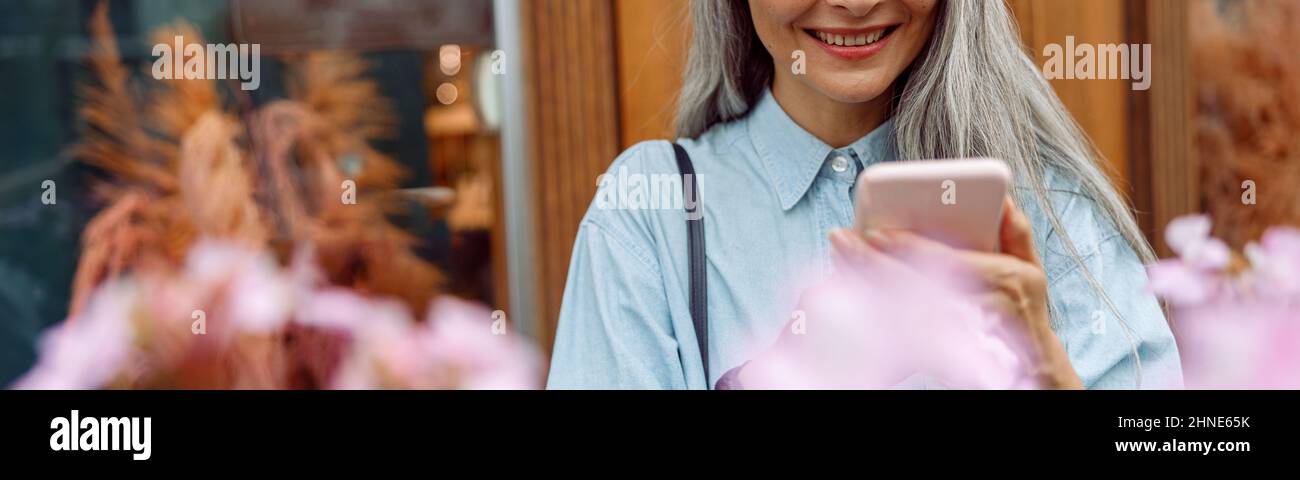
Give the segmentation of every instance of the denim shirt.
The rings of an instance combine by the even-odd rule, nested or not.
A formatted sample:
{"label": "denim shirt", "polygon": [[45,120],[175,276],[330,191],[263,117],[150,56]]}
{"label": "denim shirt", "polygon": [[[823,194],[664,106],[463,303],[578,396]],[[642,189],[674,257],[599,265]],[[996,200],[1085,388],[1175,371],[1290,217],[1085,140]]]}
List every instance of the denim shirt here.
{"label": "denim shirt", "polygon": [[[579,228],[568,273],[548,379],[548,388],[702,389],[772,344],[796,308],[801,293],[823,281],[833,272],[829,231],[853,225],[855,177],[868,165],[895,160],[892,120],[846,148],[833,149],[798,126],[768,91],[744,118],[714,126],[698,138],[679,141],[693,159],[702,196],[707,254],[710,379],[705,377],[689,310],[689,271],[685,213],[667,202],[627,201],[635,187],[678,172],[669,141],[642,142],[614,160]],[[1049,297],[1055,313],[1052,323],[1080,378],[1088,388],[1137,388],[1140,358],[1142,388],[1176,388],[1182,385],[1181,366],[1175,340],[1158,304],[1147,288],[1145,268],[1123,237],[1074,183],[1049,171],[1044,180],[1050,199],[1082,258],[1123,319],[1118,321],[1068,254],[1038,204],[1021,206],[1033,224],[1035,239],[1049,282]]]}

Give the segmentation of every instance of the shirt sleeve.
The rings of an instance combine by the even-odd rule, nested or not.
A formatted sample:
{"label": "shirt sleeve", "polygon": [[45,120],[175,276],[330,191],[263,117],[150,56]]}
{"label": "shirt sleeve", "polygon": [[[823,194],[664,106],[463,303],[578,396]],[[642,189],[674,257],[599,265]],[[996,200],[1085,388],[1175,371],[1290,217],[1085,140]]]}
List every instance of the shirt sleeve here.
{"label": "shirt sleeve", "polygon": [[[1122,236],[1113,233],[1082,259],[1087,271],[1076,265],[1051,279],[1049,285],[1054,311],[1053,323],[1078,375],[1087,388],[1109,389],[1156,388],[1181,388],[1183,384],[1180,359],[1175,340],[1161,307],[1147,286],[1147,276],[1143,264]],[[1088,280],[1087,273],[1091,274],[1107,296],[1102,297]]]}
{"label": "shirt sleeve", "polygon": [[588,219],[580,227],[574,248],[560,314],[548,381],[548,389],[682,389],[687,386],[672,326],[670,313],[658,265],[646,239],[637,239],[616,229]]}

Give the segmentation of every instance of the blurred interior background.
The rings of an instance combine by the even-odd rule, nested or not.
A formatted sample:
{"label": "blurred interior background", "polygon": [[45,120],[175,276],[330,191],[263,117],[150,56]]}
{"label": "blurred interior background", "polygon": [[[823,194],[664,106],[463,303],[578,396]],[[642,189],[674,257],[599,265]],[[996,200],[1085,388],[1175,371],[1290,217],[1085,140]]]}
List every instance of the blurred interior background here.
{"label": "blurred interior background", "polygon": [[[669,138],[690,30],[685,0],[221,0],[215,1],[109,0],[107,13],[123,64],[132,75],[131,91],[147,97],[153,32],[183,19],[211,43],[261,43],[263,60],[261,88],[245,94],[223,85],[221,102],[239,117],[291,95],[296,65],[320,52],[345,52],[364,61],[365,75],[388,104],[389,129],[365,141],[404,170],[385,218],[415,238],[411,251],[440,272],[439,290],[504,310],[514,325],[549,352],[574,234],[596,188],[596,178],[622,149],[642,140]],[[1151,43],[1153,55],[1151,89],[1133,92],[1127,80],[1055,80],[1053,86],[1101,151],[1117,185],[1129,195],[1150,238],[1162,253],[1161,228],[1179,214],[1209,211],[1216,220],[1216,233],[1238,247],[1273,224],[1296,224],[1300,218],[1300,80],[1300,0],[1009,0],[1029,51],[1041,62],[1043,46],[1072,36],[1080,43]],[[83,248],[101,240],[83,234],[106,203],[93,186],[115,175],[70,153],[88,129],[80,86],[95,80],[87,59],[95,42],[89,29],[97,0],[7,0],[0,3],[0,185],[0,384],[8,383],[30,365],[39,331],[67,317]],[[58,183],[58,205],[41,204],[42,180]],[[1258,204],[1242,203],[1243,181],[1257,184]],[[335,159],[344,173],[357,158],[344,152]]]}

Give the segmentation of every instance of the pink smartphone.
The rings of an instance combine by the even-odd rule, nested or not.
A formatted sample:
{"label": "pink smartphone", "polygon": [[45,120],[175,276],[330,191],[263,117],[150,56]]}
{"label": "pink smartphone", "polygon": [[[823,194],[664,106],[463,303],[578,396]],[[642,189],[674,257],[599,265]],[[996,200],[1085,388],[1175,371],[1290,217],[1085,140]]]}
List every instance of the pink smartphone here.
{"label": "pink smartphone", "polygon": [[907,230],[940,241],[956,248],[990,252],[997,251],[1002,205],[1011,181],[1010,171],[1005,162],[997,159],[976,158],[974,159],[911,161],[876,164],[866,169],[859,177],[856,190],[855,227],[859,232],[874,228]]}

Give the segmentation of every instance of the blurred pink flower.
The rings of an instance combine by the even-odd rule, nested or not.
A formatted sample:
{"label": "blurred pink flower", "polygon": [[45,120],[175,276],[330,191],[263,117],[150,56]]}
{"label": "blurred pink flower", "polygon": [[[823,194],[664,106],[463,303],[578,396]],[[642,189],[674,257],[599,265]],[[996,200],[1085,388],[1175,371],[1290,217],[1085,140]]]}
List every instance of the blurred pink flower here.
{"label": "blurred pink flower", "polygon": [[343,332],[348,339],[348,345],[342,362],[333,376],[330,387],[340,389],[413,388],[420,378],[418,367],[424,363],[412,344],[414,321],[404,307],[395,300],[371,299],[350,290],[341,288],[330,288],[318,292],[303,303],[296,314],[297,321],[307,326]]}
{"label": "blurred pink flower", "polygon": [[1207,215],[1195,215],[1177,218],[1167,226],[1165,232],[1166,242],[1179,257],[1175,259],[1156,262],[1148,267],[1149,286],[1155,293],[1175,305],[1198,304],[1223,293],[1228,287],[1223,278],[1214,274],[1225,269],[1231,258],[1230,251],[1225,243],[1210,236],[1211,222]]}
{"label": "blurred pink flower", "polygon": [[39,346],[40,356],[35,366],[14,384],[15,389],[96,389],[106,385],[127,367],[133,337],[131,317],[137,312],[136,287],[128,282],[114,282],[106,285],[93,294],[82,314],[73,321],[55,326],[43,333]]}
{"label": "blurred pink flower", "polygon": [[[300,249],[289,268],[281,268],[268,254],[212,241],[201,241],[192,249],[181,272],[138,272],[137,278],[110,282],[97,289],[81,316],[49,330],[43,337],[37,365],[14,386],[18,388],[59,388],[82,389],[111,387],[286,388],[292,385],[285,362],[293,362],[310,371],[312,385],[338,388],[503,389],[539,387],[539,356],[528,341],[506,334],[504,320],[479,305],[444,297],[432,303],[426,322],[417,323],[404,304],[394,299],[370,298],[347,288],[323,286],[308,248]],[[201,310],[207,331],[199,335],[190,329]]]}
{"label": "blurred pink flower", "polygon": [[1300,388],[1300,231],[1289,227],[1275,227],[1268,230],[1258,243],[1247,245],[1243,253],[1249,261],[1249,269],[1233,273],[1226,268],[1231,254],[1222,242],[1209,237],[1209,218],[1204,216],[1178,218],[1167,228],[1169,244],[1180,256],[1148,266],[1152,290],[1171,304],[1178,329],[1187,386],[1198,388]]}
{"label": "blurred pink flower", "polygon": [[1300,296],[1300,230],[1293,227],[1274,227],[1265,232],[1258,244],[1253,243],[1246,246],[1244,253],[1252,265],[1254,274],[1252,281],[1260,287],[1260,294],[1278,296]]}
{"label": "blurred pink flower", "polygon": [[431,361],[444,366],[452,375],[458,388],[469,389],[529,389],[538,388],[540,356],[526,341],[509,334],[504,314],[487,310],[482,306],[448,296],[436,299],[431,306],[420,336],[421,345]]}
{"label": "blurred pink flower", "polygon": [[[803,334],[785,334],[773,348],[759,348],[764,352],[746,368],[744,388],[815,389],[873,389],[917,386],[903,380],[922,378],[948,388],[971,389],[1034,388],[1034,381],[1022,360],[1023,346],[1016,335],[1011,334],[999,317],[976,306],[959,288],[968,279],[960,272],[936,265],[920,268],[926,275],[905,277],[877,272],[837,275],[805,296],[790,328],[803,328]],[[912,264],[925,265],[924,260]]]}
{"label": "blurred pink flower", "polygon": [[1173,305],[1194,305],[1207,301],[1225,288],[1223,280],[1210,272],[1190,266],[1180,260],[1162,260],[1147,266],[1149,286],[1154,293],[1168,301]]}
{"label": "blurred pink flower", "polygon": [[[335,379],[334,388],[349,389],[403,388],[420,389],[530,389],[539,387],[539,356],[526,341],[507,334],[501,325],[495,327],[491,312],[481,306],[449,297],[435,299],[424,323],[416,324],[396,302],[370,301],[345,292],[335,292],[311,309],[332,309],[328,315],[319,316],[313,323],[339,325],[351,332],[353,345]],[[361,315],[349,318],[364,319],[357,321],[345,319],[344,315]]]}
{"label": "blurred pink flower", "polygon": [[1166,241],[1172,250],[1177,253],[1184,262],[1194,267],[1203,269],[1216,270],[1226,267],[1231,257],[1229,247],[1222,241],[1210,236],[1212,225],[1210,218],[1206,215],[1192,215],[1178,218],[1172,221],[1166,228],[1165,233]]}
{"label": "blurred pink flower", "polygon": [[1300,302],[1276,302],[1259,298],[1248,298],[1239,300],[1229,300],[1182,308],[1176,311],[1183,342],[1183,355],[1188,386],[1196,388],[1300,388],[1300,313]]}
{"label": "blurred pink flower", "polygon": [[187,258],[186,269],[187,275],[199,285],[217,286],[227,288],[221,304],[224,313],[236,327],[253,333],[266,334],[284,326],[289,320],[294,303],[295,287],[292,277],[284,273],[269,255],[237,246],[209,241],[200,241],[191,251]]}

